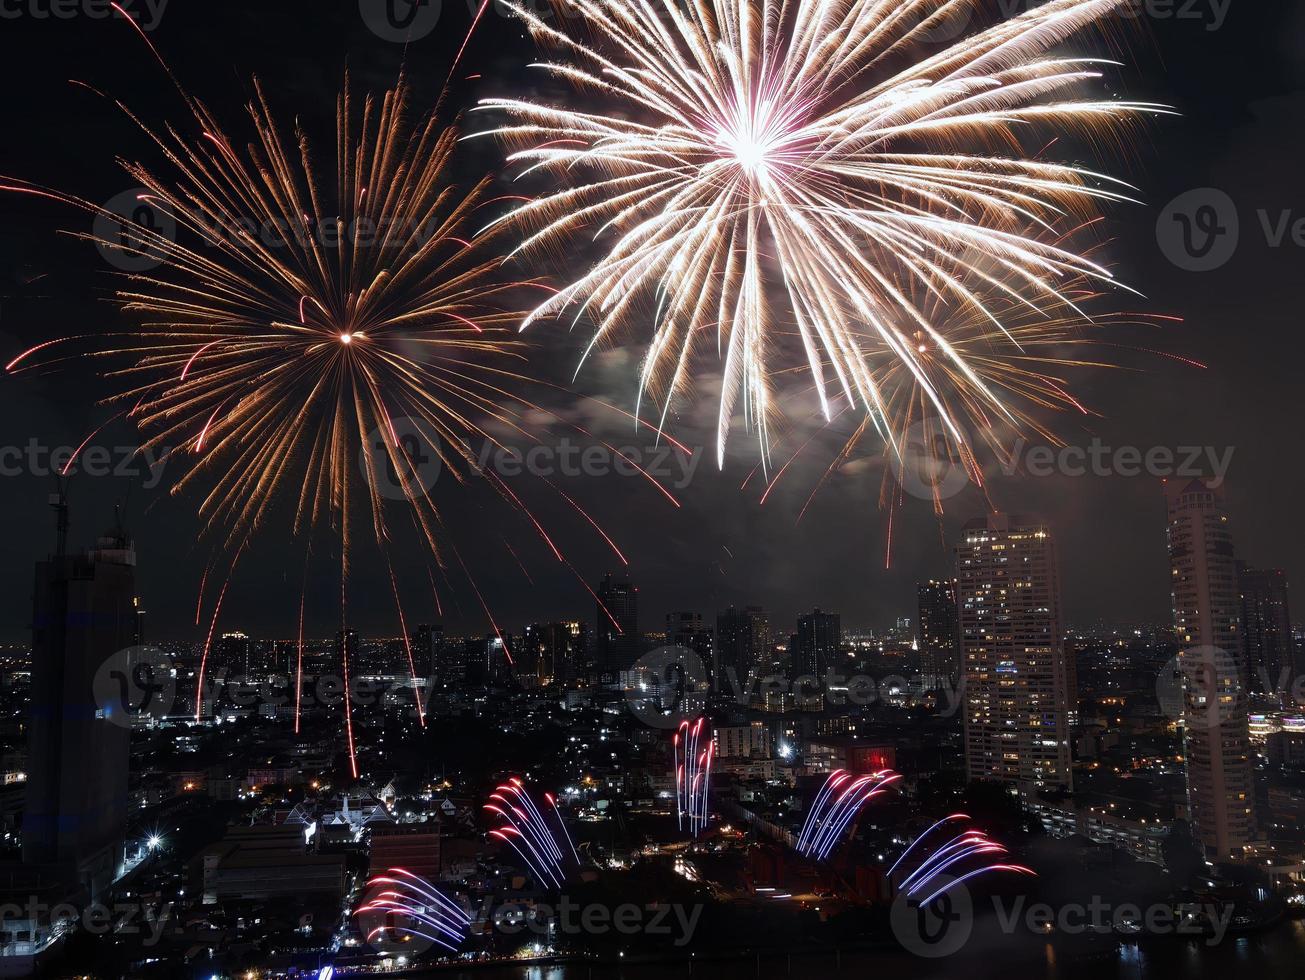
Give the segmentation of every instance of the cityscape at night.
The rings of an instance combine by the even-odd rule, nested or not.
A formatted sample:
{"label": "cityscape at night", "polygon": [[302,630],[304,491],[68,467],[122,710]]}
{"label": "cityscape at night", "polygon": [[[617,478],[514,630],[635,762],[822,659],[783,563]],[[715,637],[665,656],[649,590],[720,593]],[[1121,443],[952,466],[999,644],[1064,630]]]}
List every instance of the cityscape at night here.
{"label": "cityscape at night", "polygon": [[1287,980],[1305,959],[1305,633],[1289,585],[1305,577],[1295,295],[1305,237],[1296,164],[1305,112],[1305,5],[1205,0],[354,0],[0,0],[0,363],[0,977],[232,980],[450,977],[468,980],[778,980],[797,977]]}

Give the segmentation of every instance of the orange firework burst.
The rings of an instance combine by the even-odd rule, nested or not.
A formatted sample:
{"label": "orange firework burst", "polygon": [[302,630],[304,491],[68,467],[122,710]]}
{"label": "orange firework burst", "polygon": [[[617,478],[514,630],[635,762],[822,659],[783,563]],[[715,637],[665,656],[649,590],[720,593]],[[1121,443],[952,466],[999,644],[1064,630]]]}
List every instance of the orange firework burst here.
{"label": "orange firework burst", "polygon": [[[521,428],[502,383],[520,376],[511,368],[520,354],[508,328],[519,320],[510,294],[540,283],[505,281],[490,235],[476,237],[473,227],[484,222],[488,176],[466,192],[453,185],[449,171],[457,134],[431,115],[411,124],[403,81],[378,99],[353,97],[347,81],[338,102],[335,158],[319,156],[302,129],[279,126],[260,85],[248,108],[254,136],[244,147],[227,137],[205,105],[183,93],[195,130],[152,129],[120,105],[163,153],[171,168],[165,179],[142,163],[125,163],[126,173],[142,187],[137,199],[161,219],[150,229],[75,196],[16,180],[2,188],[70,203],[95,215],[98,230],[76,236],[152,269],[129,273],[115,297],[134,325],[94,354],[127,361],[107,372],[123,386],[114,399],[145,433],[143,449],[165,449],[190,463],[172,491],[201,486],[203,527],[235,562],[281,500],[294,500],[293,530],[311,545],[314,530],[329,527],[340,543],[342,608],[355,525],[361,518],[383,552],[394,516],[384,498],[399,497],[420,538],[441,561],[440,518],[395,421],[415,429],[446,471],[463,479],[473,463],[472,438],[496,442],[486,426]],[[7,366],[10,372],[55,363],[59,340],[23,352]],[[524,512],[526,506],[496,475],[485,474],[499,495]],[[351,758],[357,774],[349,704],[345,699]],[[214,627],[226,589],[223,585],[213,613]],[[397,606],[399,585],[387,556]]]}

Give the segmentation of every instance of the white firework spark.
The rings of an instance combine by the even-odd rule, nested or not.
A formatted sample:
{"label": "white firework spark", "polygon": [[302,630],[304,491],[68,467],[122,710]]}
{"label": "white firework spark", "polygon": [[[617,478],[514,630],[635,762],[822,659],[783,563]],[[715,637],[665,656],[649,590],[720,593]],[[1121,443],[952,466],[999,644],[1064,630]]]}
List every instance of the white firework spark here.
{"label": "white firework spark", "polygon": [[810,370],[826,417],[838,392],[880,421],[888,412],[875,372],[890,361],[909,371],[956,440],[962,433],[918,355],[918,333],[999,411],[1002,402],[914,297],[922,289],[949,306],[971,306],[1002,327],[974,278],[1026,306],[1064,308],[1063,281],[1111,280],[1111,272],[1085,256],[1048,243],[1047,230],[1065,217],[1079,222],[1102,202],[1126,200],[1127,184],[1088,169],[1040,158],[1049,138],[1114,129],[1159,105],[1080,96],[1106,62],[1050,54],[1066,38],[1106,18],[1129,0],[1054,0],[942,46],[928,47],[942,32],[982,13],[980,0],[553,0],[565,32],[529,10],[512,6],[536,37],[562,55],[537,67],[596,96],[594,111],[501,97],[480,104],[510,117],[495,133],[519,148],[511,157],[552,178],[555,188],[505,217],[523,229],[519,252],[573,248],[584,232],[598,239],[600,256],[588,271],[534,310],[522,326],[575,309],[596,321],[594,345],[652,315],[653,329],[640,377],[640,396],[659,401],[662,425],[675,396],[695,387],[696,351],[711,344],[724,364],[715,438],[720,465],[736,408],[757,428],[765,460],[769,419],[777,413],[771,368]]}

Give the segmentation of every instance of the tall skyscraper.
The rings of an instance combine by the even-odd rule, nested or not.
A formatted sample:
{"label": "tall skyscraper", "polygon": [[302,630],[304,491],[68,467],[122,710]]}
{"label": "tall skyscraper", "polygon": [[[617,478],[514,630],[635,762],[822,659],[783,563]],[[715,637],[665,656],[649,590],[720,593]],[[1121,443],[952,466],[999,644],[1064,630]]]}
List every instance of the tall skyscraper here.
{"label": "tall skyscraper", "polygon": [[1242,562],[1237,562],[1238,585],[1241,599],[1242,634],[1249,691],[1270,694],[1290,691],[1294,678],[1304,672],[1299,662],[1300,652],[1295,646],[1288,600],[1288,583],[1285,571],[1281,569],[1254,569]]}
{"label": "tall skyscraper", "polygon": [[539,686],[571,683],[579,679],[583,667],[588,635],[587,626],[578,621],[531,624],[526,627],[521,642],[523,660],[531,665]]}
{"label": "tall skyscraper", "polygon": [[917,586],[918,610],[916,637],[925,686],[931,688],[949,682],[955,682],[961,674],[959,623],[955,581],[931,581]]}
{"label": "tall skyscraper", "polygon": [[965,739],[968,778],[995,780],[1019,785],[1022,791],[1044,788],[1072,788],[1069,712],[1076,693],[1069,691],[1056,552],[1053,537],[1044,522],[1026,517],[996,514],[967,523],[957,550],[957,592],[961,652],[964,671]]}
{"label": "tall skyscraper", "polygon": [[1250,842],[1254,831],[1252,774],[1244,651],[1240,633],[1241,602],[1229,519],[1223,508],[1222,490],[1199,480],[1166,483],[1172,608],[1184,683],[1184,728],[1188,807],[1195,837],[1210,856],[1230,856]]}
{"label": "tall skyscraper", "polygon": [[714,632],[711,626],[706,624],[700,612],[679,611],[666,614],[666,641],[668,645],[681,647],[693,651],[700,660],[712,683],[716,682],[718,670],[717,655]]}
{"label": "tall skyscraper", "polygon": [[233,631],[220,635],[217,645],[217,665],[233,677],[247,678],[251,675],[253,642],[250,636],[242,632]]}
{"label": "tall skyscraper", "polygon": [[621,672],[630,669],[642,654],[642,640],[639,630],[638,605],[638,588],[626,577],[608,574],[604,577],[597,590],[596,629],[596,667],[604,683],[618,680]]}
{"label": "tall skyscraper", "polygon": [[[136,632],[135,581],[136,554],[121,527],[98,540],[95,548],[81,555],[66,555],[66,503],[60,495],[55,503],[61,525],[56,555],[35,566],[32,678],[27,794],[23,820],[23,862],[45,867],[96,896],[114,880],[122,864],[127,817],[130,725],[131,649]],[[106,696],[121,688],[121,701]]]}
{"label": "tall skyscraper", "polygon": [[440,654],[444,639],[443,626],[435,624],[419,624],[412,640],[412,654],[417,671],[428,671],[427,676],[434,679],[436,683],[443,683],[444,679],[440,677]]}
{"label": "tall skyscraper", "polygon": [[763,669],[763,661],[770,655],[771,639],[769,619],[764,609],[757,606],[749,606],[741,609],[732,606],[717,614],[715,654],[719,675],[716,681],[717,690],[728,690],[733,682],[730,671],[739,684],[745,684],[750,673],[756,674]]}
{"label": "tall skyscraper", "polygon": [[838,667],[838,656],[841,643],[841,617],[835,613],[826,613],[817,608],[812,613],[800,616],[797,623],[796,646],[792,656],[793,678],[805,676],[822,677]]}

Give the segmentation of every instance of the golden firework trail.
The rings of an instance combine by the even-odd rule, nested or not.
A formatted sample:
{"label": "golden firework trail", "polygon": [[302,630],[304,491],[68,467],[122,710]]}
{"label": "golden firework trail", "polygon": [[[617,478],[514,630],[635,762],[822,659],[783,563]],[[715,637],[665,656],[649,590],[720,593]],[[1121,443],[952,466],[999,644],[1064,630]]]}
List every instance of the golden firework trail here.
{"label": "golden firework trail", "polygon": [[[816,484],[798,516],[800,521],[822,486],[872,439],[886,458],[878,503],[890,512],[903,495],[902,467],[924,467],[912,492],[929,491],[936,514],[942,515],[944,499],[938,475],[961,470],[975,487],[986,488],[985,457],[1010,466],[1016,440],[1035,436],[1055,447],[1065,443],[1052,421],[1067,413],[1087,418],[1099,414],[1073,393],[1075,379],[1094,369],[1121,369],[1118,350],[1174,357],[1161,351],[1126,344],[1110,338],[1128,328],[1157,328],[1182,321],[1179,317],[1143,312],[1094,312],[1107,298],[1089,276],[1068,277],[1060,286],[1060,301],[1035,307],[1020,300],[1013,272],[996,262],[978,263],[962,285],[984,299],[983,306],[946,304],[939,291],[902,284],[915,306],[933,322],[968,369],[959,371],[954,358],[941,352],[923,329],[907,335],[927,384],[898,360],[885,360],[874,376],[884,402],[883,424],[890,433],[889,441],[879,442],[870,419],[863,417]],[[760,500],[764,505],[793,463],[829,429],[828,425],[808,438],[781,466],[762,492]],[[1048,239],[1054,247],[1069,247],[1089,229],[1081,226],[1068,235]],[[963,435],[958,440],[941,419],[936,402],[940,402]],[[848,413],[846,400],[834,414],[834,422]],[[1100,246],[1084,245],[1083,254],[1091,256]],[[1196,368],[1205,366],[1179,356],[1179,360]]]}
{"label": "golden firework trail", "polygon": [[[1085,421],[1102,415],[1074,393],[1075,383],[1091,372],[1101,370],[1141,370],[1128,364],[1140,355],[1172,359],[1191,368],[1205,369],[1205,364],[1175,353],[1122,340],[1126,332],[1141,329],[1155,330],[1183,322],[1181,317],[1151,312],[1098,310],[1108,297],[1089,276],[1070,277],[1061,285],[1062,302],[1036,307],[1020,302],[1007,268],[981,265],[968,277],[966,287],[986,296],[985,309],[995,313],[999,326],[979,307],[942,304],[937,293],[915,287],[913,299],[947,337],[971,370],[963,373],[918,330],[911,338],[931,387],[963,433],[959,440],[940,420],[934,401],[912,371],[892,359],[882,364],[875,375],[886,404],[882,423],[892,437],[882,441],[870,417],[861,417],[815,481],[796,515],[799,524],[823,488],[839,473],[878,453],[883,458],[878,504],[886,516],[885,567],[891,567],[895,513],[910,495],[931,501],[936,516],[943,517],[945,501],[969,484],[979,490],[993,509],[1001,509],[990,494],[988,476],[993,465],[1014,471],[1021,442],[1035,437],[1051,447],[1067,445],[1058,420],[1073,416]],[[765,506],[800,458],[825,445],[839,422],[851,415],[852,404],[841,399],[830,421],[804,437],[760,491],[759,503]],[[1068,247],[1087,238],[1087,225],[1064,236],[1047,236],[1056,247]],[[745,490],[762,469],[757,464],[739,489]],[[1092,256],[1102,245],[1082,244],[1083,254]],[[992,392],[1000,397],[1000,410],[993,408]]]}
{"label": "golden firework trail", "polygon": [[[548,176],[557,186],[502,219],[521,231],[520,255],[556,252],[588,236],[598,256],[588,271],[534,309],[524,326],[574,310],[596,322],[595,345],[650,320],[652,327],[640,378],[640,395],[658,403],[662,425],[675,398],[699,386],[696,354],[709,347],[722,364],[715,442],[720,466],[737,408],[756,431],[768,465],[770,421],[779,411],[771,374],[796,362],[808,369],[827,420],[840,396],[865,411],[890,445],[894,438],[881,367],[891,361],[910,376],[953,440],[962,439],[959,422],[934,381],[940,360],[995,412],[1009,415],[1001,396],[936,320],[936,307],[969,309],[999,330],[1009,305],[1054,311],[1072,301],[1065,284],[1085,278],[1105,286],[1112,274],[1085,255],[1051,244],[1037,230],[1089,218],[1103,202],[1126,200],[1126,184],[1083,167],[1040,159],[1048,137],[1118,134],[1129,121],[1164,107],[1081,94],[1102,78],[1103,60],[1052,55],[1061,42],[1123,8],[1130,0],[1048,0],[1015,17],[971,30],[986,14],[981,0],[555,0],[558,28],[528,9],[510,4],[538,40],[561,55],[538,66],[556,79],[592,95],[594,109],[499,97],[480,104],[510,119],[493,132],[517,149],[510,158]],[[1010,304],[996,304],[969,284],[995,264]]]}
{"label": "golden firework trail", "polygon": [[[200,666],[196,718],[203,712],[205,672],[217,622],[237,561],[261,527],[283,524],[283,508],[293,505],[292,531],[311,555],[315,532],[328,530],[340,556],[341,627],[347,622],[347,583],[359,522],[383,553],[401,627],[406,622],[388,545],[396,530],[388,497],[403,497],[398,513],[444,568],[440,515],[404,438],[416,434],[444,471],[463,482],[475,466],[473,438],[499,444],[492,430],[527,433],[507,383],[528,380],[515,369],[523,358],[514,336],[521,290],[544,287],[538,280],[508,281],[492,233],[476,234],[494,200],[486,197],[490,176],[460,190],[449,172],[458,134],[431,114],[412,121],[403,80],[379,98],[353,96],[347,79],[337,104],[334,153],[321,153],[300,127],[279,124],[259,83],[247,110],[253,134],[243,146],[227,135],[205,105],[178,88],[191,116],[188,125],[152,128],[119,103],[169,164],[164,177],[145,164],[124,162],[126,173],[140,185],[139,201],[164,220],[147,228],[81,198],[24,181],[7,180],[0,190],[50,198],[94,214],[99,232],[74,234],[109,252],[152,260],[153,270],[128,274],[114,297],[134,325],[91,353],[116,362],[106,374],[122,386],[114,400],[146,435],[140,451],[162,449],[190,463],[171,491],[199,490],[203,532],[217,542],[220,582]],[[59,363],[62,342],[105,340],[103,334],[42,342],[9,362],[9,373]],[[558,559],[576,574],[529,508],[496,473],[482,472],[496,494],[529,520]],[[358,774],[350,700],[343,698],[351,767]],[[417,710],[424,726],[425,711],[409,646]],[[303,602],[301,598],[297,660],[302,670]],[[452,546],[478,597],[482,594]]]}

